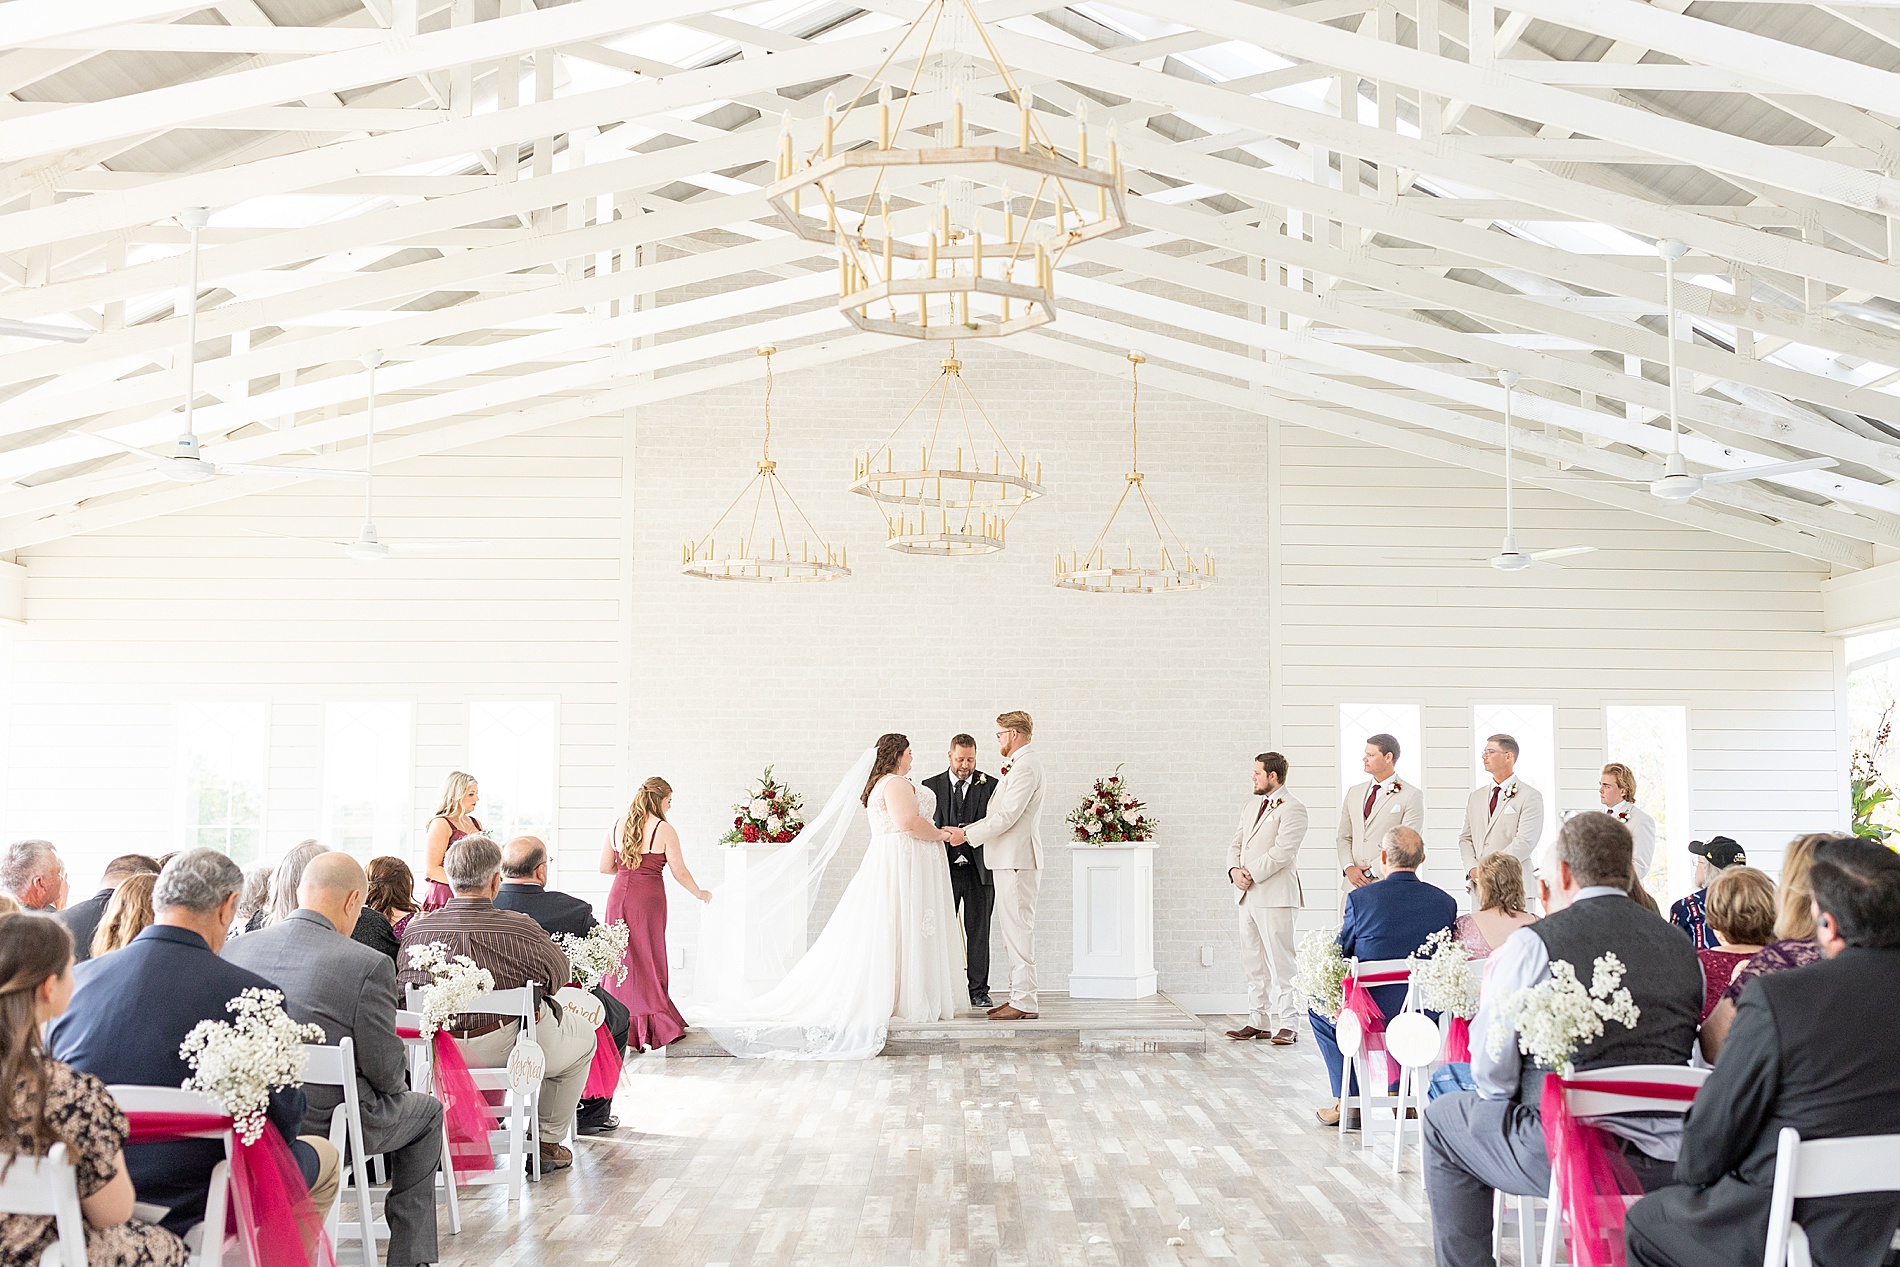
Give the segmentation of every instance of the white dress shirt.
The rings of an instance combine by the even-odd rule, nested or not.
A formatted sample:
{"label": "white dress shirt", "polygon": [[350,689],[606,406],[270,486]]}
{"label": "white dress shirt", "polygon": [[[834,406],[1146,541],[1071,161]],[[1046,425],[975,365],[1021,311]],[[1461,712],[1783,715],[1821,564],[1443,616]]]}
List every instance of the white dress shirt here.
{"label": "white dress shirt", "polygon": [[[1550,977],[1550,961],[1546,943],[1528,926],[1518,929],[1489,957],[1483,979],[1480,1010],[1470,1025],[1471,1069],[1478,1096],[1490,1100],[1510,1100],[1517,1092],[1522,1064],[1515,1027],[1497,1017],[1498,1003],[1516,992],[1536,986]],[[1680,1114],[1647,1114],[1600,1117],[1590,1121],[1611,1133],[1633,1141],[1645,1153],[1660,1160],[1673,1161],[1679,1152],[1684,1120]],[[1599,885],[1582,888],[1574,898],[1573,903],[1605,897],[1630,898],[1626,890]],[[1490,1037],[1494,1027],[1503,1029],[1502,1052],[1492,1055]]]}

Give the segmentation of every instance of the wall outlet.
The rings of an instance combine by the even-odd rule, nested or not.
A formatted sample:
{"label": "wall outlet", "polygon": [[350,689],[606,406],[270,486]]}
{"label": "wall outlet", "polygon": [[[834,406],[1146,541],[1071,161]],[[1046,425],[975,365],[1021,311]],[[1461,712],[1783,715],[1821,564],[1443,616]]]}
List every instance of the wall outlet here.
{"label": "wall outlet", "polygon": [[1210,967],[1214,966],[1215,959],[1214,954],[1214,948],[1210,945],[1205,945],[1201,947],[1201,962],[1203,967]]}

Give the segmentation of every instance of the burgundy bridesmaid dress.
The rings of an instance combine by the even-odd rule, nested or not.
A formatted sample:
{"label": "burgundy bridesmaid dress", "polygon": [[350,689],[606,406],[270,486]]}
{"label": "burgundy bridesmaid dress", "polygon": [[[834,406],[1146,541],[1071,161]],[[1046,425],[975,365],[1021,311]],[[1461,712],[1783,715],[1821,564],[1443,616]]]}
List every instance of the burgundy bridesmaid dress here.
{"label": "burgundy bridesmaid dress", "polygon": [[[421,899],[423,913],[435,911],[445,905],[453,896],[453,891],[447,883],[424,877]],[[451,827],[449,846],[472,833],[465,832],[456,827],[452,819],[445,819]],[[478,832],[483,830],[479,820],[470,817]]]}
{"label": "burgundy bridesmaid dress", "polygon": [[623,864],[617,868],[606,902],[605,922],[624,921],[630,933],[624,960],[629,973],[623,983],[607,978],[603,987],[628,1007],[630,1014],[628,1047],[643,1050],[662,1047],[681,1037],[688,1026],[669,996],[669,969],[665,938],[667,909],[663,875],[666,861],[664,851],[651,851],[643,855],[639,867],[630,869]]}

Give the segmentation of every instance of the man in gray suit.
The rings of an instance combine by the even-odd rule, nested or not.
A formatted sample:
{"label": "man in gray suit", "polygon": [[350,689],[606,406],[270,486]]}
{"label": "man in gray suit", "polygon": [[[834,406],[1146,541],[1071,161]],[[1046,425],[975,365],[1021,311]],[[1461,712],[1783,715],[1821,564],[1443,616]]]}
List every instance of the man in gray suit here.
{"label": "man in gray suit", "polygon": [[[394,1030],[397,1001],[394,966],[387,956],[349,937],[369,886],[364,871],[352,856],[335,852],[319,855],[307,864],[297,892],[298,909],[280,923],[227,942],[223,957],[266,978],[284,992],[286,1010],[296,1022],[319,1024],[331,1045],[346,1037],[353,1039],[366,1153],[387,1155],[391,1184],[385,1211],[390,1230],[387,1267],[417,1267],[438,1261],[434,1176],[439,1164],[442,1140],[442,1107],[434,1097],[407,1091],[404,1045]],[[326,1133],[342,1095],[338,1088],[308,1086],[305,1132]]]}

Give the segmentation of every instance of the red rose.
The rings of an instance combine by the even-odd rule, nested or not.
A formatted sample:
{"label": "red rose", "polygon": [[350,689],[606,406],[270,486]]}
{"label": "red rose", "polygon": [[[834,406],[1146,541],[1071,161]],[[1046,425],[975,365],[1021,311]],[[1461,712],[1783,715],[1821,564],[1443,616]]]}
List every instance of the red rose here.
{"label": "red rose", "polygon": [[792,838],[792,833],[789,831],[781,831],[773,837],[775,843],[784,843],[789,842]]}
{"label": "red rose", "polygon": [[742,836],[745,842],[750,843],[757,843],[760,839],[760,830],[755,826],[748,824],[742,827]]}
{"label": "red rose", "polygon": [[1119,775],[1115,776],[1111,776],[1108,781],[1111,783],[1119,783]]}

